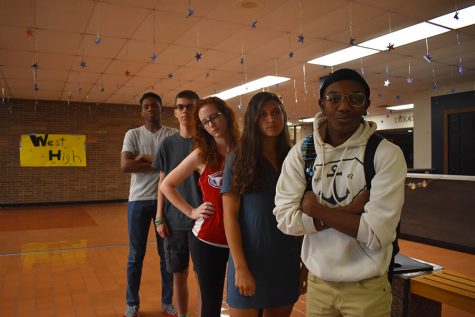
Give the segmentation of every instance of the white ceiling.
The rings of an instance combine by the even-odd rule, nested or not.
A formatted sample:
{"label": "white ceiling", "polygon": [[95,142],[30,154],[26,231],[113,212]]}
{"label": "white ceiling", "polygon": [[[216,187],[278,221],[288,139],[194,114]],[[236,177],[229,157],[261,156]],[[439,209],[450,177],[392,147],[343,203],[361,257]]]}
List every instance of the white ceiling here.
{"label": "white ceiling", "polygon": [[[359,43],[395,30],[473,5],[475,1],[421,0],[384,1],[380,0],[334,0],[330,1],[312,0],[70,0],[0,0],[0,81],[2,98],[22,98],[44,100],[66,100],[101,103],[136,104],[143,93],[152,90],[161,95],[166,106],[172,105],[176,93],[184,89],[193,89],[203,97],[266,75],[290,76],[290,81],[268,89],[283,96],[291,121],[315,114],[320,77],[328,74],[331,69],[304,63],[312,59],[348,46],[351,36]],[[433,80],[448,93],[459,84],[473,83],[475,78],[475,24],[461,29],[430,38],[428,43],[433,62],[429,64],[421,57],[427,53],[425,40],[397,48],[389,52],[383,52],[338,66],[361,70],[362,66],[373,93],[371,112],[377,114],[384,112],[379,106],[411,102],[417,92],[432,90]],[[247,104],[249,95],[228,100],[230,105]],[[39,66],[36,70],[39,91],[34,90],[34,72],[32,66],[36,61]],[[410,63],[414,82],[411,86],[406,83]],[[389,69],[390,87],[382,87],[386,77],[386,63]],[[464,75],[457,72],[460,57],[465,70]],[[191,17],[186,17],[189,6],[195,11]],[[95,43],[97,33],[103,39],[99,45]],[[304,44],[298,43],[298,36],[304,34]],[[198,62],[194,56],[197,51],[203,54]],[[30,37],[25,32],[30,26],[34,35]],[[150,57],[154,51],[158,56],[155,62]],[[80,68],[81,59],[86,63],[87,67]],[[251,27],[252,21],[257,21],[256,28]],[[293,58],[289,58],[289,50],[294,52]],[[461,42],[457,46],[457,32]],[[244,64],[239,63],[243,54]]]}

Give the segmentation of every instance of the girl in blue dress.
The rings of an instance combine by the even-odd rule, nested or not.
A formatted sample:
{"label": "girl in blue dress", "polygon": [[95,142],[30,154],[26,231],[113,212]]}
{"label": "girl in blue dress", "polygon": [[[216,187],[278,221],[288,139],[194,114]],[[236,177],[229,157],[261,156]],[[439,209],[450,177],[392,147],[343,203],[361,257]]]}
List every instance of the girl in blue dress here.
{"label": "girl in blue dress", "polygon": [[230,308],[231,317],[258,316],[260,310],[264,311],[262,316],[285,317],[290,316],[294,303],[298,300],[300,283],[299,279],[300,265],[300,241],[298,237],[285,235],[277,227],[277,223],[273,213],[276,184],[280,174],[282,164],[290,148],[289,134],[286,125],[287,117],[283,104],[277,95],[267,92],[257,93],[250,101],[244,119],[243,135],[235,152],[229,155],[225,165],[223,185],[221,191],[223,195],[224,219],[225,231],[230,251],[227,281],[227,301]]}

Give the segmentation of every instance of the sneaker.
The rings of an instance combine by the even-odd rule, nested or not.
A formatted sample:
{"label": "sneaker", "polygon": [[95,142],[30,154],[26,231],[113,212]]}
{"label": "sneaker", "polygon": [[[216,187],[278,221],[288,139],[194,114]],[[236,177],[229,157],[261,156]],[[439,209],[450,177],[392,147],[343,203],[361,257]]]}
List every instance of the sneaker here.
{"label": "sneaker", "polygon": [[177,313],[173,304],[162,304],[162,312],[164,317],[177,317]]}
{"label": "sneaker", "polygon": [[123,317],[137,317],[139,316],[138,312],[139,310],[139,306],[135,305],[131,306],[127,305],[124,313]]}

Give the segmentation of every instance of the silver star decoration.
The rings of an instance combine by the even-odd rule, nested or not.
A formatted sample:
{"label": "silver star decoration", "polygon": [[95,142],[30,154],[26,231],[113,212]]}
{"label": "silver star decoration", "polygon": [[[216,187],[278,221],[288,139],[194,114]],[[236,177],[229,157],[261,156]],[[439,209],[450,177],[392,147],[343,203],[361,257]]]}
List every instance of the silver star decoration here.
{"label": "silver star decoration", "polygon": [[384,82],[384,86],[387,87],[391,84],[390,83],[389,79],[386,79]]}
{"label": "silver star decoration", "polygon": [[413,78],[409,77],[406,79],[407,84],[412,84],[413,82]]}

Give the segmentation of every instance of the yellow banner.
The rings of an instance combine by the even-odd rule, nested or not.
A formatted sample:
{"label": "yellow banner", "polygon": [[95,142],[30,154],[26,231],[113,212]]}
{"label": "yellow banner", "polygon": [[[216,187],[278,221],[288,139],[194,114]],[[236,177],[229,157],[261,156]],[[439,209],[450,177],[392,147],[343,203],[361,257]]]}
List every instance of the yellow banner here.
{"label": "yellow banner", "polygon": [[50,134],[31,134],[29,135],[21,135],[20,152],[20,162],[22,167],[45,167],[68,166],[86,166],[86,154],[85,147],[86,135]]}

